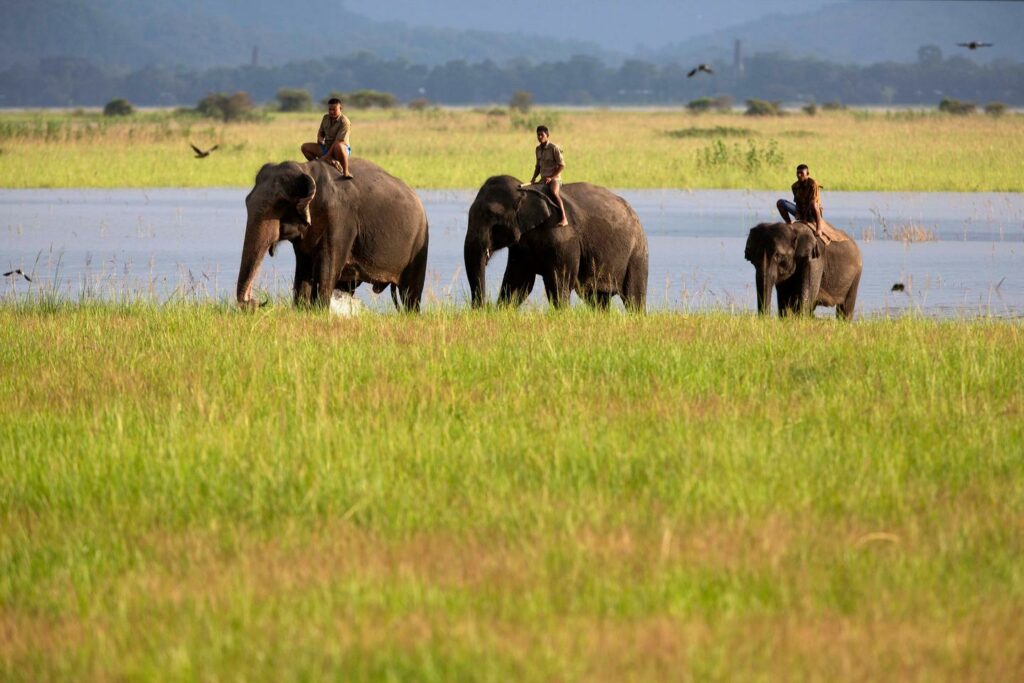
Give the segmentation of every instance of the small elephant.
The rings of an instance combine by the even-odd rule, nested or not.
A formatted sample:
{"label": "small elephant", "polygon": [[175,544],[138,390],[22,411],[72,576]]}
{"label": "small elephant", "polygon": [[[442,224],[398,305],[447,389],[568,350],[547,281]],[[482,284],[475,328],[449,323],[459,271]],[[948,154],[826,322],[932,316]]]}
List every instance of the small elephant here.
{"label": "small elephant", "polygon": [[849,320],[853,317],[859,283],[862,272],[862,262],[860,250],[852,238],[844,232],[837,230],[846,240],[830,242],[827,246],[814,235],[812,228],[803,222],[785,223],[761,223],[750,230],[745,249],[745,259],[754,265],[756,272],[756,286],[759,312],[767,315],[770,311],[771,288],[776,287],[780,317],[790,314],[811,313],[816,306],[835,306],[838,319]]}
{"label": "small elephant", "polygon": [[474,307],[481,307],[486,300],[485,285],[486,266],[495,251],[508,248],[508,260],[498,299],[501,304],[519,305],[532,291],[537,275],[542,277],[549,302],[556,307],[567,303],[573,290],[591,305],[606,309],[612,296],[618,295],[628,310],[644,311],[645,307],[648,272],[648,243],[640,221],[628,202],[604,188],[587,183],[573,183],[562,186],[561,193],[570,225],[559,227],[560,212],[547,192],[535,186],[524,186],[512,176],[494,176],[483,184],[469,211],[464,257]]}
{"label": "small elephant", "polygon": [[246,198],[247,222],[236,293],[239,306],[253,307],[252,288],[266,252],[273,256],[278,241],[291,241],[296,259],[294,298],[296,305],[311,303],[327,306],[335,289],[351,293],[363,282],[371,283],[377,293],[390,286],[393,301],[408,310],[418,310],[424,286],[428,245],[428,222],[421,201],[412,189],[368,160],[352,159],[351,166],[355,179],[342,179],[333,167],[323,162],[265,164],[257,174],[254,187]]}

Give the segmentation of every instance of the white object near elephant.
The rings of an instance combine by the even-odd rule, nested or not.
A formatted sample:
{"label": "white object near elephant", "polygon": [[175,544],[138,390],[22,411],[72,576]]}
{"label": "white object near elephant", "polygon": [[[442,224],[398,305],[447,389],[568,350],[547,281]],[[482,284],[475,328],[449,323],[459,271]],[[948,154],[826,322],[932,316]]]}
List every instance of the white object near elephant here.
{"label": "white object near elephant", "polygon": [[354,317],[360,314],[363,308],[362,302],[355,298],[351,293],[334,290],[331,297],[329,309],[331,315],[344,318]]}

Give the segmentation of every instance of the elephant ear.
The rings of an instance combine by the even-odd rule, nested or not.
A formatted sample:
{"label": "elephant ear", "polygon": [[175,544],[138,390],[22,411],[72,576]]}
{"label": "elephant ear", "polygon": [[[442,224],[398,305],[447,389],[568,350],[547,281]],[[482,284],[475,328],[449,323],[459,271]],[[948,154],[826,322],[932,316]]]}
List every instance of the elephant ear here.
{"label": "elephant ear", "polygon": [[804,260],[809,260],[818,258],[820,254],[818,244],[818,240],[810,229],[799,231],[796,241],[795,250],[795,255],[797,259]]}
{"label": "elephant ear", "polygon": [[554,215],[554,211],[557,207],[552,199],[544,192],[536,188],[525,186],[519,188],[520,197],[516,207],[516,212],[519,225],[524,232],[540,226]]}
{"label": "elephant ear", "polygon": [[307,225],[311,224],[310,205],[316,195],[316,182],[309,174],[302,172],[283,181],[283,190],[290,203],[294,204],[298,214],[303,217]]}

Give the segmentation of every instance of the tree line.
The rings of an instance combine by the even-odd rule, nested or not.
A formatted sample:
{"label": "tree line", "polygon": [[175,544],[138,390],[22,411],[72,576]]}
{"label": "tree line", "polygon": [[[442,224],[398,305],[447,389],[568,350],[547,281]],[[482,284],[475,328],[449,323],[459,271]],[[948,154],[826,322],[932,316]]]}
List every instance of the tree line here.
{"label": "tree line", "polygon": [[425,101],[442,104],[474,104],[506,102],[516,90],[530,93],[535,103],[589,105],[642,104],[682,104],[704,97],[732,96],[737,102],[753,98],[771,101],[909,105],[934,104],[944,98],[980,103],[999,101],[1015,106],[1024,105],[1024,64],[1005,60],[982,64],[959,55],[945,58],[937,46],[923,46],[915,63],[880,63],[861,67],[767,52],[746,58],[740,69],[729,63],[712,63],[714,73],[687,78],[690,65],[659,65],[633,58],[615,66],[582,54],[563,61],[537,63],[521,59],[501,65],[489,60],[474,63],[458,60],[435,66],[418,65],[401,59],[386,60],[365,53],[271,66],[220,67],[200,70],[182,67],[153,66],[127,72],[75,58],[49,58],[30,65],[18,65],[0,72],[0,107],[69,106],[100,106],[120,97],[140,106],[172,106],[193,104],[213,92],[245,92],[258,104],[273,101],[282,88],[303,89],[319,97],[335,91],[373,90],[389,93],[402,102]]}

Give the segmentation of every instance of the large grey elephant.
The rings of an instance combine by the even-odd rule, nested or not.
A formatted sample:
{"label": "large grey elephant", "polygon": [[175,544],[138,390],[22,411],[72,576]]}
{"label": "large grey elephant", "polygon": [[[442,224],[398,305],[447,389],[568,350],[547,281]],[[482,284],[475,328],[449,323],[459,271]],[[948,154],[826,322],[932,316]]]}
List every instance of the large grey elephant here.
{"label": "large grey elephant", "polygon": [[761,223],[749,231],[744,257],[754,265],[756,273],[756,287],[759,311],[763,314],[769,313],[772,288],[776,288],[780,316],[799,313],[810,313],[817,306],[835,306],[838,319],[852,319],[862,270],[862,262],[860,250],[852,238],[844,232],[836,230],[848,239],[825,245],[815,237],[811,227],[802,222],[789,223]]}
{"label": "large grey elephant", "polygon": [[587,183],[573,183],[562,186],[561,193],[570,225],[558,228],[559,211],[545,191],[535,186],[523,188],[519,180],[510,176],[498,176],[487,179],[469,210],[464,256],[474,308],[486,302],[485,273],[487,264],[495,251],[508,248],[508,261],[498,298],[499,303],[518,305],[531,293],[537,276],[542,276],[549,302],[556,307],[567,303],[573,290],[593,306],[607,307],[612,296],[619,295],[627,309],[644,311],[648,273],[648,245],[641,223],[628,202],[604,188]]}
{"label": "large grey elephant", "polygon": [[409,310],[418,310],[423,291],[428,247],[428,223],[422,204],[413,189],[364,158],[351,160],[352,179],[342,179],[333,167],[321,162],[265,164],[257,174],[254,187],[246,198],[247,222],[236,292],[239,305],[253,307],[252,288],[264,257],[269,250],[272,257],[277,244],[284,239],[292,243],[295,253],[294,303],[328,303],[334,288],[352,292],[363,282],[372,284],[376,293],[391,285],[393,301]]}

